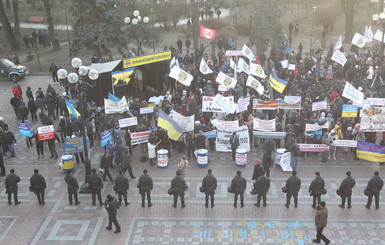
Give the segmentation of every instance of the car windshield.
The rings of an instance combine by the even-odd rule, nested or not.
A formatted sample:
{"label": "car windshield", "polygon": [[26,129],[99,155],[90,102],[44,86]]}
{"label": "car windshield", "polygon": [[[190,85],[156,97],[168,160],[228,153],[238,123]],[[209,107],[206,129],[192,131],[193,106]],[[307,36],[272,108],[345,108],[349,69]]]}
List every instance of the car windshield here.
{"label": "car windshield", "polygon": [[7,59],[3,59],[3,64],[7,67],[13,67],[16,65],[14,63]]}

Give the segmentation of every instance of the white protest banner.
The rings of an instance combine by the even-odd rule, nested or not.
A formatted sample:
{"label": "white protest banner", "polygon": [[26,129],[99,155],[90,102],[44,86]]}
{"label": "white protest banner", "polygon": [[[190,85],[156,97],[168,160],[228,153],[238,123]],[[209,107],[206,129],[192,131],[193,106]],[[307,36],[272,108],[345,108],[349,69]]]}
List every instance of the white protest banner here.
{"label": "white protest banner", "polygon": [[124,111],[128,111],[129,109],[125,96],[123,96],[121,100],[117,102],[115,102],[111,100],[104,99],[104,103],[105,111],[106,114],[123,113]]}
{"label": "white protest banner", "polygon": [[368,132],[385,131],[385,108],[383,107],[369,107],[371,108],[361,110],[361,121],[360,130],[365,131],[363,132]]}
{"label": "white protest banner", "polygon": [[[374,36],[374,39],[380,42],[382,42],[383,40],[383,35],[382,31],[378,30],[377,31]],[[384,40],[385,43],[385,38]]]}
{"label": "white protest banner", "polygon": [[323,109],[327,109],[327,101],[321,101],[317,102],[313,102],[312,105],[312,111],[323,110]]}
{"label": "white protest banner", "polygon": [[256,79],[253,76],[249,75],[246,83],[246,86],[248,86],[256,90],[260,95],[263,94],[264,90],[264,88],[262,84]]}
{"label": "white protest banner", "polygon": [[213,104],[218,107],[220,108],[227,113],[234,113],[237,108],[237,104],[225,97],[220,94],[217,94],[214,99]]}
{"label": "white protest banner", "polygon": [[36,128],[38,129],[38,137],[39,141],[45,141],[43,140],[53,139],[55,138],[54,127],[53,125],[47,125],[49,126],[44,126]]}
{"label": "white protest banner", "polygon": [[291,162],[291,153],[289,152],[288,152],[281,154],[277,154],[276,157],[276,163],[281,167],[283,171],[288,172],[288,171],[292,171]]}
{"label": "white protest banner", "polygon": [[346,82],[342,95],[343,96],[346,98],[353,100],[354,104],[362,104],[363,98],[364,98],[364,94],[355,88],[348,82]]}
{"label": "white protest banner", "polygon": [[325,144],[298,144],[299,147],[301,152],[319,152],[328,151],[330,147]]}
{"label": "white protest banner", "polygon": [[235,71],[239,70],[237,68],[237,66],[231,57],[230,59],[230,68],[234,70]]}
{"label": "white protest banner", "polygon": [[[360,104],[358,106],[364,109],[368,109],[371,105],[369,100],[367,98],[366,100],[362,100],[364,101]],[[360,115],[362,112],[361,110]]]}
{"label": "white protest banner", "polygon": [[170,71],[169,75],[172,79],[173,78],[178,81],[182,84],[186,86],[190,86],[192,79],[193,81],[193,76],[190,74],[186,72],[177,66],[174,66]]}
{"label": "white protest banner", "polygon": [[237,113],[244,111],[246,111],[250,103],[250,98],[246,97],[248,98],[239,98],[237,105]]}
{"label": "white protest banner", "polygon": [[365,30],[364,35],[366,38],[368,42],[372,42],[373,40],[373,34],[371,30],[371,26],[367,27],[369,26],[365,26]]}
{"label": "white protest banner", "polygon": [[174,113],[173,114],[173,118],[171,118],[183,127],[184,131],[185,132],[193,131],[194,129],[194,119],[195,115],[194,115],[187,117],[184,116],[176,112]]}
{"label": "white protest banner", "polygon": [[225,55],[228,56],[242,56],[243,54],[241,50],[229,50],[227,51],[226,51]]}
{"label": "white protest banner", "polygon": [[345,147],[357,147],[357,141],[353,140],[335,140],[334,142],[333,140],[332,146]]}
{"label": "white protest banner", "polygon": [[277,130],[276,129],[275,119],[269,120],[263,120],[255,118],[254,117],[253,124],[253,129],[257,131],[269,132],[273,132]]}
{"label": "white protest banner", "polygon": [[141,108],[140,109],[140,114],[144,114],[153,113],[153,111],[154,107],[143,107]]}
{"label": "white protest banner", "polygon": [[202,74],[206,75],[207,74],[213,73],[213,72],[209,67],[203,58],[202,58],[200,63],[200,67],[199,70]]}
{"label": "white protest banner", "polygon": [[282,60],[281,63],[282,68],[284,69],[288,68],[288,63],[289,65],[288,60]]}
{"label": "white protest banner", "polygon": [[218,87],[218,91],[225,92],[231,89],[230,87],[226,87],[222,85],[219,84]]}
{"label": "white protest banner", "polygon": [[239,148],[245,149],[248,153],[250,150],[250,144],[248,130],[247,126],[240,126],[242,127],[233,128],[219,129],[217,130],[216,147],[216,151],[221,152],[231,152],[230,142],[230,138],[235,131],[239,138],[239,144],[240,142]]}
{"label": "white protest banner", "polygon": [[[205,96],[203,96],[202,99],[202,111],[205,112],[225,112],[222,109],[214,105],[213,102],[215,97]],[[231,96],[226,97],[226,98],[233,101],[235,99],[233,98],[235,97]]]}
{"label": "white protest banner", "polygon": [[250,61],[254,60],[255,58],[250,48],[249,49],[245,43],[241,51],[244,56],[246,56],[249,60]]}
{"label": "white protest banner", "polygon": [[288,103],[289,104],[293,105],[294,104],[301,103],[301,96],[285,96],[284,99],[284,101]]}
{"label": "white protest banner", "polygon": [[145,131],[143,132],[138,132],[134,133],[132,132],[130,133],[131,137],[131,145],[135,145],[143,143],[147,143],[148,141],[149,135],[151,131]]}
{"label": "white protest banner", "polygon": [[329,122],[325,123],[326,124],[319,126],[321,125],[311,124],[306,124],[305,127],[305,131],[317,131],[323,129],[328,129],[329,127]]}
{"label": "white protest banner", "polygon": [[343,53],[339,50],[336,50],[333,54],[333,55],[331,59],[336,62],[343,66],[344,66],[347,61],[347,59]]}
{"label": "white protest banner", "polygon": [[250,69],[248,64],[243,60],[245,59],[239,58],[238,63],[238,71],[236,72],[244,72],[248,74],[250,73]]}
{"label": "white protest banner", "polygon": [[359,48],[363,48],[365,45],[367,41],[366,37],[356,32],[352,40],[352,44],[353,44],[359,47]]}
{"label": "white protest banner", "polygon": [[263,67],[261,65],[253,63],[250,63],[250,74],[253,75],[257,76],[263,79],[267,77],[265,74]]}
{"label": "white protest banner", "polygon": [[229,128],[235,128],[239,127],[239,123],[238,120],[234,121],[225,121],[217,119],[213,119],[215,120],[211,120],[211,123],[217,128],[223,128],[221,129],[226,128],[226,129]]}
{"label": "white protest banner", "polygon": [[368,102],[369,100],[370,106],[385,106],[385,98],[367,98]]}
{"label": "white protest banner", "polygon": [[286,134],[286,132],[267,132],[257,131],[253,131],[253,136],[256,138],[268,138],[281,139],[285,138]]}
{"label": "white protest banner", "polygon": [[128,118],[125,118],[118,120],[119,124],[119,127],[122,128],[138,125],[137,117],[132,117]]}
{"label": "white protest banner", "polygon": [[296,64],[289,64],[288,66],[288,70],[290,70],[294,71],[296,66],[294,65]]}
{"label": "white protest banner", "polygon": [[334,50],[337,50],[341,48],[342,46],[342,37],[341,34],[338,40],[335,45]]}
{"label": "white protest banner", "polygon": [[217,82],[222,85],[226,87],[234,88],[236,86],[237,80],[228,76],[224,73],[221,71],[220,71],[216,79],[216,83]]}

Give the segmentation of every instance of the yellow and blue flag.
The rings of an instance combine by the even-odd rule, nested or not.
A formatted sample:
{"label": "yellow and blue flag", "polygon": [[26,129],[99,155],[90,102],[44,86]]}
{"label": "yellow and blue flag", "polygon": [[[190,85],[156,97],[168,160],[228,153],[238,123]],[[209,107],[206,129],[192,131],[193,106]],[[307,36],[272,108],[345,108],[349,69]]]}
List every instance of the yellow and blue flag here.
{"label": "yellow and blue flag", "polygon": [[270,82],[270,86],[274,88],[274,89],[280,93],[282,93],[284,89],[285,89],[288,82],[283,80],[279,78],[276,72],[274,66],[271,71],[270,77],[269,78]]}
{"label": "yellow and blue flag", "polygon": [[119,98],[114,95],[110,93],[108,95],[108,99],[114,101],[114,102],[118,102],[121,100]]}
{"label": "yellow and blue flag", "polygon": [[66,106],[68,111],[72,116],[73,118],[78,119],[78,118],[80,115],[80,114],[69,101],[64,101],[66,102]]}
{"label": "yellow and blue flag", "polygon": [[171,118],[164,112],[160,109],[159,108],[159,113],[158,122],[157,126],[165,129],[167,132],[169,138],[175,141],[177,141],[184,131],[183,127]]}
{"label": "yellow and blue flag", "polygon": [[385,162],[385,147],[376,144],[365,142],[358,142],[357,145],[357,157],[360,159],[369,161],[374,162]]}
{"label": "yellow and blue flag", "polygon": [[130,82],[131,78],[131,76],[135,70],[136,67],[131,67],[133,68],[128,68],[122,71],[115,71],[111,72],[111,73],[113,80],[113,84],[114,86],[118,85],[120,81],[125,83],[127,84]]}

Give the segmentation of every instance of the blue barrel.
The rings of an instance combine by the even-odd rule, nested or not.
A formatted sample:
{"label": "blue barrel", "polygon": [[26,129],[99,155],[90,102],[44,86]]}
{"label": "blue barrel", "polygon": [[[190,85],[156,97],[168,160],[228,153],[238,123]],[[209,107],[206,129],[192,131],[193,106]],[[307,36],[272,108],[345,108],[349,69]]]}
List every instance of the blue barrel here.
{"label": "blue barrel", "polygon": [[246,150],[242,148],[238,148],[236,151],[236,166],[239,167],[243,168],[246,167],[247,163],[247,152]]}
{"label": "blue barrel", "polygon": [[157,151],[157,155],[158,161],[157,166],[160,168],[167,168],[168,166],[168,150],[164,149],[161,149]]}
{"label": "blue barrel", "polygon": [[198,149],[197,152],[197,166],[200,168],[207,168],[208,166],[208,150],[204,149]]}
{"label": "blue barrel", "polygon": [[74,165],[73,156],[71,155],[65,155],[60,159],[62,159],[62,163],[61,167],[63,172],[66,174],[67,174],[70,169],[72,173],[73,171],[74,173],[75,168],[74,170]]}

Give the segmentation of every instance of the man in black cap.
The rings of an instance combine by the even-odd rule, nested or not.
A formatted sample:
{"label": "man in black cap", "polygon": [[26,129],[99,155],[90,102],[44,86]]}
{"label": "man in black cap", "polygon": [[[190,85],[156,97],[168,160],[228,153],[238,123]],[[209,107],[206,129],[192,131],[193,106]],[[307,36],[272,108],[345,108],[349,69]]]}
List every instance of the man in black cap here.
{"label": "man in black cap", "polygon": [[377,210],[379,207],[379,199],[380,191],[382,190],[383,186],[383,181],[379,176],[379,172],[377,171],[375,171],[373,176],[368,183],[366,189],[369,193],[367,204],[365,207],[369,210],[372,202],[373,196],[375,197],[375,205]]}
{"label": "man in black cap", "polygon": [[296,177],[297,173],[296,171],[292,171],[292,176],[289,177],[286,182],[286,191],[287,189],[286,198],[286,202],[285,207],[288,208],[289,208],[291,196],[293,196],[294,200],[295,208],[297,208],[298,204],[298,193],[301,187],[301,181],[297,176]]}
{"label": "man in black cap", "polygon": [[259,176],[256,182],[258,196],[257,197],[257,202],[255,205],[256,207],[260,207],[260,203],[262,197],[263,200],[263,207],[265,207],[267,206],[266,199],[266,195],[270,186],[270,181],[268,177],[266,175],[265,177],[265,172],[263,171],[261,176]]}
{"label": "man in black cap", "polygon": [[105,209],[106,209],[108,213],[109,223],[107,227],[106,228],[107,230],[111,230],[112,228],[112,224],[113,222],[116,228],[117,229],[113,232],[115,233],[119,233],[121,232],[121,228],[117,220],[117,209],[119,209],[119,205],[117,201],[113,196],[109,195],[107,195],[107,198],[105,202]]}
{"label": "man in black cap", "polygon": [[185,203],[184,197],[185,191],[187,185],[185,181],[181,176],[181,172],[180,170],[176,171],[176,175],[171,182],[171,187],[169,188],[173,190],[174,202],[173,207],[176,208],[177,206],[178,195],[179,196],[180,196],[182,207],[183,208],[186,206]]}
{"label": "man in black cap", "polygon": [[321,201],[321,195],[323,194],[323,190],[325,185],[325,183],[322,177],[320,177],[320,173],[316,171],[315,175],[315,179],[313,179],[309,188],[309,192],[313,197],[313,203],[312,207],[315,208],[316,206],[316,201],[319,205]]}
{"label": "man in black cap", "polygon": [[12,197],[12,193],[14,196],[15,205],[22,203],[18,201],[18,182],[20,182],[20,178],[19,176],[15,174],[15,170],[11,168],[10,173],[7,177],[6,176],[5,183],[6,192],[8,195],[8,204],[11,205],[12,203],[11,201]]}
{"label": "man in black cap", "polygon": [[75,204],[76,205],[80,204],[80,202],[78,199],[78,191],[79,187],[78,183],[76,179],[72,174],[72,171],[68,169],[67,174],[64,179],[67,184],[67,188],[68,192],[69,200],[70,205],[72,205],[73,198],[74,196]]}
{"label": "man in black cap", "polygon": [[143,175],[140,177],[139,177],[137,186],[142,197],[142,207],[145,207],[145,195],[147,195],[148,207],[150,207],[152,206],[151,199],[151,192],[153,188],[153,181],[152,179],[148,174],[147,168],[143,170]]}
{"label": "man in black cap", "polygon": [[38,201],[40,205],[45,205],[44,199],[45,195],[46,183],[45,178],[40,174],[39,173],[38,169],[34,169],[34,174],[31,176],[30,181],[31,186],[33,190],[37,197]]}
{"label": "man in black cap", "polygon": [[215,191],[217,187],[217,180],[212,174],[212,170],[210,169],[207,170],[208,174],[203,178],[202,185],[203,190],[205,194],[205,207],[208,208],[209,204],[209,196],[210,198],[211,204],[211,208],[215,207],[214,202],[214,197]]}
{"label": "man in black cap", "polygon": [[345,203],[347,198],[348,205],[347,208],[350,209],[351,207],[351,202],[352,190],[356,183],[354,178],[352,177],[351,176],[351,172],[349,171],[346,172],[346,177],[342,182],[338,190],[338,192],[342,199],[342,201],[341,205],[338,206],[345,209]]}
{"label": "man in black cap", "polygon": [[123,172],[120,170],[118,175],[115,180],[115,184],[114,189],[118,195],[119,204],[121,207],[122,203],[122,195],[125,203],[125,206],[128,206],[129,204],[127,200],[127,191],[129,188],[129,183],[128,178],[124,176]]}
{"label": "man in black cap", "polygon": [[246,179],[241,175],[241,171],[237,171],[236,174],[236,176],[232,179],[230,189],[233,194],[234,192],[234,203],[233,205],[236,209],[237,205],[237,201],[238,195],[240,196],[241,208],[245,207],[244,206],[244,192],[246,188]]}
{"label": "man in black cap", "polygon": [[100,206],[104,205],[103,204],[101,194],[101,190],[103,187],[103,182],[101,177],[97,174],[96,175],[96,170],[94,167],[92,170],[92,174],[90,175],[88,179],[89,187],[91,191],[92,195],[92,205],[95,206],[96,204],[96,195],[97,195]]}
{"label": "man in black cap", "polygon": [[326,204],[323,200],[322,202],[320,202],[318,208],[317,206],[317,211],[315,217],[315,224],[317,228],[317,232],[316,239],[313,239],[313,242],[316,243],[320,243],[321,239],[326,243],[324,244],[330,244],[330,240],[322,233],[324,228],[327,226],[328,214],[328,209],[326,208]]}

